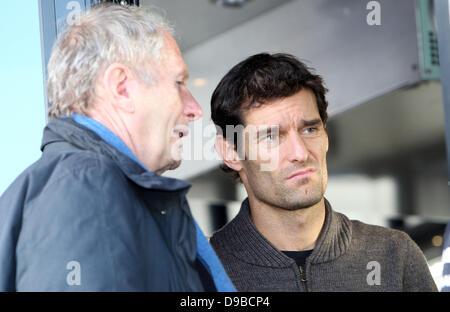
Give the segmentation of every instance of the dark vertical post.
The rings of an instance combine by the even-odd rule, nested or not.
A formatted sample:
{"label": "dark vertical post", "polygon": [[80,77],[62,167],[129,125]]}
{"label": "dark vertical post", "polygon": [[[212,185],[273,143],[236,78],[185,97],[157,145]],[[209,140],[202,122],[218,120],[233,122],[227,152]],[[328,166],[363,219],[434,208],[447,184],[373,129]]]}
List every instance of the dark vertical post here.
{"label": "dark vertical post", "polygon": [[[39,12],[40,20],[41,40],[42,52],[43,72],[44,92],[44,96],[46,108],[46,114],[47,116],[48,100],[45,86],[48,78],[47,67],[51,54],[53,46],[58,34],[65,26],[67,17],[75,10],[79,8],[82,12],[83,11],[95,4],[98,4],[102,2],[110,2],[121,3],[121,1],[95,0],[39,0]],[[139,0],[129,0],[124,2],[129,5],[139,6]],[[74,6],[76,1],[80,6]]]}
{"label": "dark vertical post", "polygon": [[55,4],[54,0],[39,0],[40,32],[41,30],[41,49],[42,53],[43,73],[44,98],[45,102],[45,111],[47,116],[48,101],[47,94],[45,86],[48,78],[47,67],[51,53],[53,44],[57,35],[56,18]]}
{"label": "dark vertical post", "polygon": [[73,7],[74,2],[78,2],[80,10],[85,10],[86,6],[85,0],[39,0],[39,13],[40,19],[41,41],[42,52],[43,70],[44,94],[46,109],[46,114],[48,107],[48,100],[45,86],[48,78],[47,67],[51,54],[53,46],[58,34],[63,28],[65,25],[66,17],[77,7]]}

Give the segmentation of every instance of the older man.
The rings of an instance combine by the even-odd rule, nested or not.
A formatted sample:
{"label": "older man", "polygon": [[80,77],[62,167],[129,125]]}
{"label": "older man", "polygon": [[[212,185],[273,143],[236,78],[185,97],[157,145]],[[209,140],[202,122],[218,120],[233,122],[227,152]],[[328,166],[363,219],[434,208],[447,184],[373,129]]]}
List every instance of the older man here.
{"label": "older man", "polygon": [[[345,216],[334,211],[324,195],[327,184],[326,154],[328,150],[326,90],[321,77],[312,73],[306,66],[291,55],[281,54],[257,54],[243,61],[230,70],[220,82],[213,95],[211,103],[213,121],[221,132],[218,136],[216,146],[228,169],[239,177],[247,190],[248,198],[242,204],[240,212],[229,224],[213,235],[211,242],[218,254],[237,289],[243,291],[435,291],[436,287],[428,269],[426,261],[418,246],[403,232],[350,220]],[[245,131],[233,131],[241,125]]]}
{"label": "older man", "polygon": [[58,38],[49,63],[48,97],[51,104],[49,112],[50,121],[44,131],[41,158],[17,178],[0,199],[0,291],[225,291],[234,289],[217,257],[193,219],[185,197],[189,185],[181,181],[160,176],[164,171],[177,168],[180,163],[181,137],[188,134],[187,125],[202,116],[202,110],[186,87],[189,72],[166,22],[143,9],[113,5],[102,5],[92,9]]}

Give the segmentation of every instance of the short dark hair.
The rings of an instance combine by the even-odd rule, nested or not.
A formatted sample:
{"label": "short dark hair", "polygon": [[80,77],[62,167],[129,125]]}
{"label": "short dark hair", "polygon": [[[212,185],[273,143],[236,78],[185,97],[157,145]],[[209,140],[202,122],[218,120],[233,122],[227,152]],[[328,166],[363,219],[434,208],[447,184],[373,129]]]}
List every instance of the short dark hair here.
{"label": "short dark hair", "polygon": [[[328,119],[327,110],[328,105],[325,95],[328,91],[321,76],[313,74],[313,70],[300,61],[293,55],[281,53],[272,54],[262,53],[249,57],[232,68],[222,79],[216,88],[212,96],[211,103],[212,120],[222,133],[224,138],[228,138],[226,131],[227,125],[235,126],[244,125],[243,111],[263,105],[272,100],[284,98],[294,95],[304,88],[309,89],[314,93],[320,116],[325,128]],[[221,165],[222,170],[229,172],[234,172],[236,178],[239,178],[239,174],[225,165]],[[237,140],[234,138],[235,149]]]}

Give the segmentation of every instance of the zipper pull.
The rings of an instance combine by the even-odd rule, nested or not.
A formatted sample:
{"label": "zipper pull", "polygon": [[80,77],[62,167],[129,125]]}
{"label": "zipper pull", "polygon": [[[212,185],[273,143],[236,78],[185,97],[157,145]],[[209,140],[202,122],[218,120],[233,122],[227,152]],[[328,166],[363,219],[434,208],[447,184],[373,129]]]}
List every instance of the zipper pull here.
{"label": "zipper pull", "polygon": [[306,282],[307,284],[307,278],[302,266],[299,266],[299,268],[301,279],[303,286],[305,292],[308,292],[307,287]]}

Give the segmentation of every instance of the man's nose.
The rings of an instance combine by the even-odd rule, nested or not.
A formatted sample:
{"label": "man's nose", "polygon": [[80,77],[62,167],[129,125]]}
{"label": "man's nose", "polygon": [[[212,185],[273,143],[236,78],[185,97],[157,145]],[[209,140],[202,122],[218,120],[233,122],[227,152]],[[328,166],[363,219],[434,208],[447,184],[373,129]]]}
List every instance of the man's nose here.
{"label": "man's nose", "polygon": [[202,117],[203,113],[202,109],[198,103],[189,91],[188,91],[186,96],[185,101],[184,115],[188,118],[190,122],[194,121]]}
{"label": "man's nose", "polygon": [[296,133],[295,134],[291,134],[288,139],[287,146],[287,156],[289,161],[292,162],[297,162],[304,163],[307,161],[309,154],[307,146],[305,143],[304,139],[302,138],[300,134]]}

